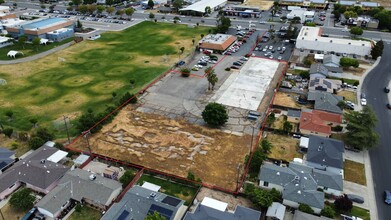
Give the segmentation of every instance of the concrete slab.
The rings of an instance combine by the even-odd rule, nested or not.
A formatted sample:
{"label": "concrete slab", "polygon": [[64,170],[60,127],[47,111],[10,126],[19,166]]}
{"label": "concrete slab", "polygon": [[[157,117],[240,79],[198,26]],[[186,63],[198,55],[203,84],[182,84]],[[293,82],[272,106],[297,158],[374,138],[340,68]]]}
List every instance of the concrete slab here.
{"label": "concrete slab", "polygon": [[246,109],[256,111],[265,93],[268,89],[271,81],[280,63],[276,61],[257,58],[250,58],[242,68],[239,74],[231,74],[229,78],[223,84],[218,91],[212,98],[212,100],[216,100],[216,102],[224,105]]}

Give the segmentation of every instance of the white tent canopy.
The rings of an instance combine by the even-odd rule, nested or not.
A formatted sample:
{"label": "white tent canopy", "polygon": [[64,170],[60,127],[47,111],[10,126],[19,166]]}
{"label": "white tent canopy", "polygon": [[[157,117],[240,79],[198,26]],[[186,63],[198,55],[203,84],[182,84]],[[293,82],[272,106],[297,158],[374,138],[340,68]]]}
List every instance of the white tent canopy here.
{"label": "white tent canopy", "polygon": [[23,52],[11,50],[11,51],[8,52],[7,55],[9,57],[15,58],[17,54],[21,54],[24,55]]}

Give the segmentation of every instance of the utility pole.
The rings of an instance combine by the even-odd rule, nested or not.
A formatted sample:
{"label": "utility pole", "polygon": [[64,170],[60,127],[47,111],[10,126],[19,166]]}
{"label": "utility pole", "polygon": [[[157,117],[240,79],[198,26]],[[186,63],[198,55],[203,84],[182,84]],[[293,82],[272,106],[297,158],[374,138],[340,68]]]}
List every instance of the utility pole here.
{"label": "utility pole", "polygon": [[68,145],[70,142],[70,138],[68,128],[66,119],[70,120],[69,119],[67,116],[63,115],[63,117],[64,121],[67,134],[68,141]]}
{"label": "utility pole", "polygon": [[91,154],[92,153],[89,141],[88,136],[89,135],[92,133],[88,130],[89,131],[82,132],[83,136],[86,140],[88,149],[89,149],[89,153]]}

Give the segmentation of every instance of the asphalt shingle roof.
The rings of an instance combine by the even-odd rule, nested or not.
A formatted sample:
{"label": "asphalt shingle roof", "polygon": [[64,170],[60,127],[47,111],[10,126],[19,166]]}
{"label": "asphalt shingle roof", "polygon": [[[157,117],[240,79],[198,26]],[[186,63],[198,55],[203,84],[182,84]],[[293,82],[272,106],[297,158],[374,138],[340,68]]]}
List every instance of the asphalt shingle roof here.
{"label": "asphalt shingle roof", "polygon": [[296,117],[300,118],[301,112],[300,110],[296,110],[288,109],[287,116],[292,117]]}
{"label": "asphalt shingle roof", "polygon": [[298,210],[295,210],[295,214],[294,215],[293,220],[331,220],[333,219],[328,218],[321,216],[323,217],[320,217],[313,215],[302,212]]}
{"label": "asphalt shingle roof", "polygon": [[310,68],[309,73],[312,74],[320,74],[326,77],[327,75],[328,77],[328,70],[323,64],[317,63],[315,63],[310,66]]}
{"label": "asphalt shingle roof", "polygon": [[323,62],[323,63],[326,67],[328,64],[334,64],[338,66],[340,66],[340,58],[338,56],[331,54],[327,54],[329,55],[324,55]]}
{"label": "asphalt shingle roof", "polygon": [[341,141],[333,139],[316,136],[311,135],[309,138],[309,142],[307,156],[307,161],[319,164],[322,166],[327,166],[334,167],[342,169],[343,167],[343,161],[344,143]]}
{"label": "asphalt shingle roof", "polygon": [[308,100],[311,101],[315,101],[314,109],[318,110],[322,110],[334,113],[341,114],[342,114],[342,110],[337,104],[344,99],[343,98],[343,97],[328,93],[329,92],[315,91],[310,91],[308,94]]}
{"label": "asphalt shingle roof", "polygon": [[237,206],[235,212],[232,213],[227,211],[223,212],[216,209],[212,208],[199,204],[196,210],[192,213],[188,212],[185,216],[184,220],[259,220],[261,215],[261,212],[240,206]]}

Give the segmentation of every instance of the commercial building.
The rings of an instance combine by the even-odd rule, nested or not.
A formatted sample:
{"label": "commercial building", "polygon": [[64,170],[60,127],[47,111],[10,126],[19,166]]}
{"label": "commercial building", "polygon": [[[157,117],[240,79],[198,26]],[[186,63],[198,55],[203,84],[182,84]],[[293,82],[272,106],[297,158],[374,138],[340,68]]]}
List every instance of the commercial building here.
{"label": "commercial building", "polygon": [[280,3],[281,6],[293,6],[306,7],[304,8],[311,7],[321,9],[325,8],[327,4],[327,1],[325,0],[281,0]]}
{"label": "commercial building", "polygon": [[201,15],[205,14],[205,9],[206,7],[210,7],[212,12],[217,10],[225,6],[227,2],[227,0],[200,0],[202,1],[195,2],[195,3],[188,6],[179,10],[181,13],[195,15]]}
{"label": "commercial building", "polygon": [[26,35],[29,41],[37,37],[44,39],[47,39],[53,41],[60,41],[74,36],[75,21],[62,18],[44,18],[36,20],[29,21],[18,24],[12,26],[6,27],[7,32],[16,38],[22,35]]}
{"label": "commercial building", "polygon": [[296,10],[293,10],[289,13],[287,15],[287,19],[291,20],[295,18],[296,17],[300,18],[300,22],[302,23],[309,22],[314,22],[315,14],[315,12],[313,11],[308,11],[305,9],[300,9]]}
{"label": "commercial building", "polygon": [[16,18],[16,14],[10,13],[10,9],[9,6],[0,6],[0,20],[14,18]]}
{"label": "commercial building", "polygon": [[257,18],[260,17],[261,13],[261,10],[258,8],[252,6],[234,5],[228,5],[222,10],[224,11],[224,15],[233,16],[248,17],[252,18],[251,17]]}
{"label": "commercial building", "polygon": [[211,50],[214,52],[220,53],[224,51],[228,48],[234,43],[235,43],[237,39],[236,37],[232,35],[222,34],[210,34],[202,38],[198,43],[198,47],[202,50]]}
{"label": "commercial building", "polygon": [[338,3],[343,6],[352,7],[360,7],[364,10],[368,10],[379,7],[380,5],[379,3],[375,2],[369,2],[362,1],[364,2],[356,1],[352,1],[340,0]]}
{"label": "commercial building", "polygon": [[303,26],[300,31],[297,38],[296,44],[296,48],[302,51],[319,51],[325,54],[331,53],[332,54],[336,53],[343,54],[343,53],[348,54],[353,54],[361,56],[369,55],[371,50],[372,46],[371,42],[367,41],[356,40],[339,38],[327,37],[321,37],[322,29],[318,27],[313,27]]}

